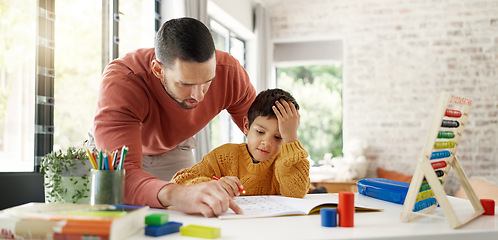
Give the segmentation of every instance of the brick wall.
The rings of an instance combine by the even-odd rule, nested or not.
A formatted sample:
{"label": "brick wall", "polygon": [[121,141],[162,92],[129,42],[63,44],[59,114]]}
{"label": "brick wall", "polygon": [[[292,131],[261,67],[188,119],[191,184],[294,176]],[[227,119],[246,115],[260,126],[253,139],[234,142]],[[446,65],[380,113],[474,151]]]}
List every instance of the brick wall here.
{"label": "brick wall", "polygon": [[[412,175],[441,90],[447,91],[473,99],[473,105],[468,122],[457,152],[458,157],[468,177],[498,177],[498,1],[494,0],[335,0],[270,0],[263,1],[270,15],[273,41],[299,41],[304,35],[308,39],[343,38],[344,50],[344,138],[347,145],[347,139],[362,138],[369,142],[367,155],[370,165],[368,177],[376,177],[375,168],[380,167]],[[459,186],[451,174],[446,185],[448,193],[452,194]]]}

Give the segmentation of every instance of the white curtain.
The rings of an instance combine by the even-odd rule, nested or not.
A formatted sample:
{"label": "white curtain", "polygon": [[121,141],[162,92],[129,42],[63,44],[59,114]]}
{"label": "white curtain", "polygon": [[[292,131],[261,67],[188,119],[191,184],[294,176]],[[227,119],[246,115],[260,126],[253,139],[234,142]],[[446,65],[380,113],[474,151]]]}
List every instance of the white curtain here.
{"label": "white curtain", "polygon": [[194,18],[202,22],[207,25],[208,16],[207,11],[207,0],[185,0],[185,16]]}
{"label": "white curtain", "polygon": [[[207,9],[207,0],[185,0],[185,16],[194,18],[202,22],[207,25],[208,18]],[[197,147],[194,152],[194,157],[196,162],[200,162],[203,156],[207,154],[211,150],[210,143],[210,130],[209,124],[205,127],[194,136],[197,142]]]}
{"label": "white curtain", "polygon": [[256,90],[258,93],[263,90],[270,88],[274,88],[276,85],[274,81],[269,81],[273,79],[271,74],[272,72],[273,48],[270,39],[270,22],[269,17],[265,8],[260,4],[255,5],[255,29],[254,29],[257,41],[256,45],[257,49],[256,84]]}

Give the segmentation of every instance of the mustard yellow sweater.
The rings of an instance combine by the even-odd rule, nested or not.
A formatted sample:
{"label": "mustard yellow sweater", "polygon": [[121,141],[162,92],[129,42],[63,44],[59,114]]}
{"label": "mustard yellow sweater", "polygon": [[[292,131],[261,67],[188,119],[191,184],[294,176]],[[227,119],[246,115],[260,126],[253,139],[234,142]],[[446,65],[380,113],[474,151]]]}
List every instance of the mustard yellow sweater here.
{"label": "mustard yellow sweater", "polygon": [[309,189],[310,184],[309,173],[309,169],[310,165],[307,159],[308,154],[299,141],[283,144],[280,152],[272,158],[264,162],[254,163],[246,147],[246,143],[238,144],[225,144],[213,150],[203,157],[202,161],[189,168],[183,169],[176,173],[171,182],[186,185],[190,185],[213,180],[213,174],[219,177],[228,176],[237,176],[244,187],[246,193],[241,195],[281,195],[289,197],[296,197],[301,198],[305,196]]}

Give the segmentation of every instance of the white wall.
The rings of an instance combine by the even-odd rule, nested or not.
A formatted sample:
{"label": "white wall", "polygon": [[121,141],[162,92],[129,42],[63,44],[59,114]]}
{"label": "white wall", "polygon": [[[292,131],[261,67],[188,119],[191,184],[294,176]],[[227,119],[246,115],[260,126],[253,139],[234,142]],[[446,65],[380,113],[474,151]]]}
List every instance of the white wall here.
{"label": "white wall", "polygon": [[215,19],[223,23],[227,27],[233,31],[246,40],[252,38],[253,24],[253,6],[251,0],[208,0],[208,13]]}
{"label": "white wall", "polygon": [[[440,92],[447,91],[473,99],[473,106],[456,154],[468,177],[492,177],[498,180],[498,60],[498,2],[494,0],[470,0],[407,1],[401,0],[381,1],[377,0],[294,0],[290,1],[276,0],[265,0],[265,4],[270,14],[273,42],[280,42],[340,37],[344,44],[344,89],[344,147],[348,144],[347,139],[362,138],[370,144],[367,155],[370,164],[369,177],[376,177],[375,170],[380,167],[412,175]],[[448,187],[459,185],[450,183]]]}
{"label": "white wall", "polygon": [[256,42],[253,29],[254,24],[253,17],[254,12],[253,9],[253,4],[251,0],[239,0],[235,1],[227,0],[208,0],[208,14],[214,19],[229,29],[242,39],[245,40],[246,46],[246,70],[249,75],[252,82],[255,86],[256,72]]}

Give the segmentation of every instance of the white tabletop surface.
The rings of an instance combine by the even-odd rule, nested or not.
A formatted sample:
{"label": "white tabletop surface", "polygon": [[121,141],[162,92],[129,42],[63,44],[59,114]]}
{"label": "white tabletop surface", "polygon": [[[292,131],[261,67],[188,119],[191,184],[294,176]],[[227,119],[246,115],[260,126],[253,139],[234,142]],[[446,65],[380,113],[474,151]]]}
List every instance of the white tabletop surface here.
{"label": "white tabletop surface", "polygon": [[[380,212],[356,212],[354,216],[354,227],[350,228],[338,227],[321,227],[321,219],[319,214],[300,216],[226,220],[189,215],[177,211],[157,209],[150,209],[149,213],[168,213],[170,221],[180,222],[184,225],[194,224],[221,228],[221,239],[347,239],[421,239],[425,238],[443,240],[443,239],[462,240],[498,239],[498,217],[484,215],[457,229],[452,229],[443,214],[442,209],[438,208],[435,213],[407,223],[400,220],[402,205],[392,203],[357,194],[355,199],[361,203],[373,207],[385,209]],[[452,197],[448,197],[453,207],[461,219],[473,212],[470,201]],[[159,237],[148,237],[143,231],[130,238],[134,240],[139,239],[202,239],[182,236],[179,232]],[[497,213],[498,207],[494,207]]]}

